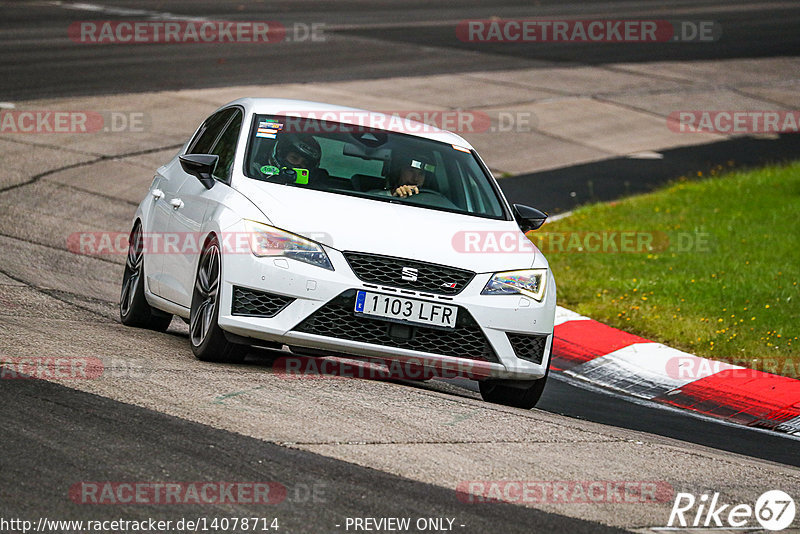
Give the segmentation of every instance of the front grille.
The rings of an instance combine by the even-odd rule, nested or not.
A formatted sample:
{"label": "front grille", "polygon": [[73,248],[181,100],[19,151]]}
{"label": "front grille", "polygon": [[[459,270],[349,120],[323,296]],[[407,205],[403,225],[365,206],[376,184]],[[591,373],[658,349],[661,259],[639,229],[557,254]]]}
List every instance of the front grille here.
{"label": "front grille", "polygon": [[232,310],[232,315],[259,317],[274,317],[294,300],[293,298],[245,288],[234,286]]}
{"label": "front grille", "polygon": [[517,357],[541,365],[547,340],[547,336],[532,335],[513,333],[507,333],[508,338]]}
{"label": "front grille", "polygon": [[[296,327],[295,331],[342,339],[468,359],[499,363],[497,356],[479,326],[466,309],[459,307],[455,329],[443,329],[420,326],[413,326],[357,315],[354,311],[356,290],[347,290],[312,314]],[[390,335],[390,331],[403,333],[403,337]]]}
{"label": "front grille", "polygon": [[[386,256],[349,252],[345,252],[344,256],[358,278],[365,282],[410,289],[418,291],[444,295],[455,295],[462,291],[476,274],[471,271],[430,263]],[[403,268],[416,269],[416,280],[403,280]]]}

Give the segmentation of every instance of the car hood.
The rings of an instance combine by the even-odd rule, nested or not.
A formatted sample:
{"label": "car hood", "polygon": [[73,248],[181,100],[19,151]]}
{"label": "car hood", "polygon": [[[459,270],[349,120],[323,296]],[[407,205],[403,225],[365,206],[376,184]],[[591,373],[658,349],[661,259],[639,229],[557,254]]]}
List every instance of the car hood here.
{"label": "car hood", "polygon": [[494,220],[394,203],[373,200],[252,180],[247,180],[237,188],[264,213],[273,226],[301,235],[341,251],[355,251],[413,259],[468,269],[477,272],[489,272],[530,268],[538,251],[520,230],[515,221]]}

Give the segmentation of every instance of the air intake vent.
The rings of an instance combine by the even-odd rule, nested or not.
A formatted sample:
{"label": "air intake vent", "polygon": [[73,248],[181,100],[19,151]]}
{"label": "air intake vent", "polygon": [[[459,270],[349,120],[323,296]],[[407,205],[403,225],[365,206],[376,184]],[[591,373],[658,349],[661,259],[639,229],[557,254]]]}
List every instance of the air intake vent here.
{"label": "air intake vent", "polygon": [[234,286],[232,315],[258,317],[274,317],[294,300],[293,298],[245,288]]}
{"label": "air intake vent", "polygon": [[513,333],[507,333],[508,338],[517,357],[540,365],[542,362],[547,339],[547,336],[543,336]]}

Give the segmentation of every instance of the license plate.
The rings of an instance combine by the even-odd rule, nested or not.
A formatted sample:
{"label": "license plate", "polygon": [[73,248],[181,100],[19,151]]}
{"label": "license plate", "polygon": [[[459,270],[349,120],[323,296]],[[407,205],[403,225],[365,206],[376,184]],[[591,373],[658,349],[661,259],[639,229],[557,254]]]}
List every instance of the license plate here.
{"label": "license plate", "polygon": [[386,318],[410,323],[450,328],[455,328],[458,307],[431,302],[364,291],[358,291],[355,306],[355,312],[370,316]]}

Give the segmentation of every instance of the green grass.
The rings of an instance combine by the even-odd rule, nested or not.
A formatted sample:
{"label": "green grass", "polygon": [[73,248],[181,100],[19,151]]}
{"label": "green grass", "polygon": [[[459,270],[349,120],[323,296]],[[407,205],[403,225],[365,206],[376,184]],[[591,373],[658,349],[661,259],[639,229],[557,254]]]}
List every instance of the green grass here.
{"label": "green grass", "polygon": [[[558,284],[558,304],[605,323],[691,353],[796,378],[800,377],[798,350],[800,326],[800,161],[795,163],[692,180],[681,179],[664,190],[611,203],[588,206],[575,211],[573,215],[528,234],[535,242],[542,243]],[[641,252],[581,252],[576,245],[586,243],[586,232],[635,231],[646,242],[652,238],[653,250]],[[561,245],[552,246],[554,233],[567,237]]]}

